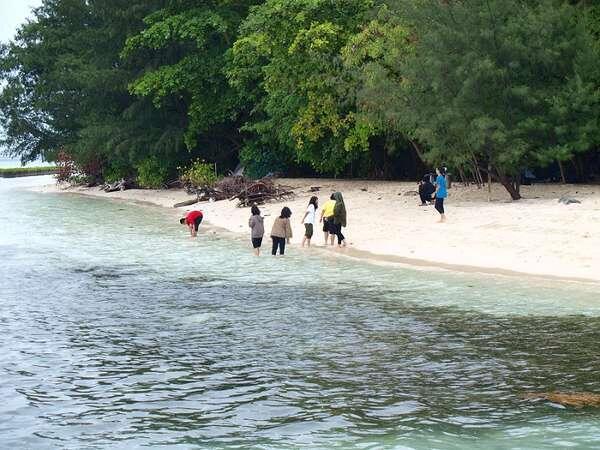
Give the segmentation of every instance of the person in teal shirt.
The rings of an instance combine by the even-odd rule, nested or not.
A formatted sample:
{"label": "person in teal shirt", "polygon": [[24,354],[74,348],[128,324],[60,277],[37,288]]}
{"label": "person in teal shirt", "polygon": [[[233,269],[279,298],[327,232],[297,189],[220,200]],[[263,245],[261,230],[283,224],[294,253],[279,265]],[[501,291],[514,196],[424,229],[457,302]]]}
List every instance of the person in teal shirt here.
{"label": "person in teal shirt", "polygon": [[444,204],[444,200],[447,196],[447,188],[445,174],[446,176],[446,169],[443,167],[436,168],[437,177],[436,180],[435,203],[435,208],[440,214],[440,218],[439,222],[445,222],[446,218],[445,215]]}

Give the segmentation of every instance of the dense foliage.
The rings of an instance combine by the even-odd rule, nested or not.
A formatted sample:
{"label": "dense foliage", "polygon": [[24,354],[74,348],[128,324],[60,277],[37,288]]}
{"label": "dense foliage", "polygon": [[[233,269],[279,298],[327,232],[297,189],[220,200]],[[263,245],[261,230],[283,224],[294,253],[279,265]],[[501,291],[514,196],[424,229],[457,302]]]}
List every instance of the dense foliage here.
{"label": "dense foliage", "polygon": [[415,178],[434,165],[446,165],[461,178],[482,180],[485,172],[502,182],[516,199],[522,171],[549,167],[548,175],[585,181],[599,172],[600,118],[600,7],[591,2],[548,0],[474,0],[467,2],[432,0],[102,0],[45,0],[30,22],[22,26],[13,42],[0,47],[0,78],[4,80],[0,100],[3,145],[26,161],[42,157],[55,161],[59,152],[68,155],[88,178],[111,180],[134,176],[142,186],[160,187],[179,176],[201,176],[205,167],[193,161],[206,161],[206,175],[233,169],[240,161],[252,176],[274,172],[353,176]]}

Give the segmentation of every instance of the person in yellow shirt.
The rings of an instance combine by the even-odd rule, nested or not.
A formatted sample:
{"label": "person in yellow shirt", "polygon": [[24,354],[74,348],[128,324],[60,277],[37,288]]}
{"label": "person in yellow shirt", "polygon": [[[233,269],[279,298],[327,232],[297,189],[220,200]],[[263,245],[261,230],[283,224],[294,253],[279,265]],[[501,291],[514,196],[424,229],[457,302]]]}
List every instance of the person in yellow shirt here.
{"label": "person in yellow shirt", "polygon": [[320,220],[323,224],[324,240],[326,246],[330,236],[330,245],[334,246],[334,240],[336,231],[333,219],[334,213],[334,209],[336,202],[333,193],[329,200],[324,203],[321,213]]}

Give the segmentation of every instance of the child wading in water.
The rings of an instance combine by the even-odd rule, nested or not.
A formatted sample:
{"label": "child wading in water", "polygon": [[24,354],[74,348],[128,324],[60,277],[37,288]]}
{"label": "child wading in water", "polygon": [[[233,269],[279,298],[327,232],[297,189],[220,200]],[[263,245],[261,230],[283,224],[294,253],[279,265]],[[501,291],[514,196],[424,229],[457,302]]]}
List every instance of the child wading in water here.
{"label": "child wading in water", "polygon": [[346,247],[346,240],[342,232],[342,227],[346,227],[347,216],[346,211],[345,205],[342,194],[340,192],[336,192],[333,196],[334,196],[336,203],[335,203],[333,219],[335,234],[338,239],[338,247]]}
{"label": "child wading in water", "polygon": [[318,198],[314,195],[310,200],[306,211],[302,221],[305,227],[305,234],[302,243],[302,248],[306,243],[309,248],[310,246],[312,237],[314,233],[314,227],[316,215],[316,211],[318,207]]}
{"label": "child wading in water", "polygon": [[275,219],[271,233],[271,237],[273,242],[272,253],[275,257],[277,253],[277,249],[279,249],[279,254],[284,256],[286,243],[288,243],[292,237],[292,230],[290,222],[290,218],[292,214],[290,209],[284,206],[279,217]]}
{"label": "child wading in water", "polygon": [[260,248],[262,244],[262,240],[264,235],[264,220],[262,216],[260,216],[260,210],[255,204],[251,209],[252,215],[249,220],[249,226],[251,229],[251,237],[252,243],[256,257],[260,255]]}
{"label": "child wading in water", "polygon": [[187,226],[190,232],[191,237],[196,237],[198,232],[199,227],[203,219],[203,212],[198,210],[187,212],[186,216],[180,219],[180,224]]}
{"label": "child wading in water", "polygon": [[434,194],[435,200],[435,209],[439,212],[440,216],[440,220],[437,222],[440,223],[445,222],[446,218],[445,215],[444,204],[444,200],[447,196],[446,178],[445,177],[446,173],[446,169],[443,167],[436,168],[437,177],[436,180],[436,190]]}
{"label": "child wading in water", "polygon": [[320,222],[323,222],[324,241],[325,247],[328,243],[328,238],[331,234],[331,241],[330,245],[334,245],[335,231],[335,227],[333,221],[335,202],[334,194],[332,194],[329,200],[326,201],[322,208]]}

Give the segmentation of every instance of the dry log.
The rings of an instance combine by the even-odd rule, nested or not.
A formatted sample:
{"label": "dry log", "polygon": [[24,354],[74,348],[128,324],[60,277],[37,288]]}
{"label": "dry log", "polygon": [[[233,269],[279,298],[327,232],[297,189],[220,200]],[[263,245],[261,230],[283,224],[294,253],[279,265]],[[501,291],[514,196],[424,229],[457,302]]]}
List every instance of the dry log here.
{"label": "dry log", "polygon": [[186,200],[186,201],[174,204],[173,208],[178,208],[195,204],[199,202],[199,198],[198,197],[195,199]]}
{"label": "dry log", "polygon": [[588,392],[581,392],[567,393],[561,392],[539,393],[532,392],[534,393],[527,393],[523,395],[523,399],[538,400],[545,400],[565,406],[570,407],[582,408],[583,407],[600,407],[600,394]]}

